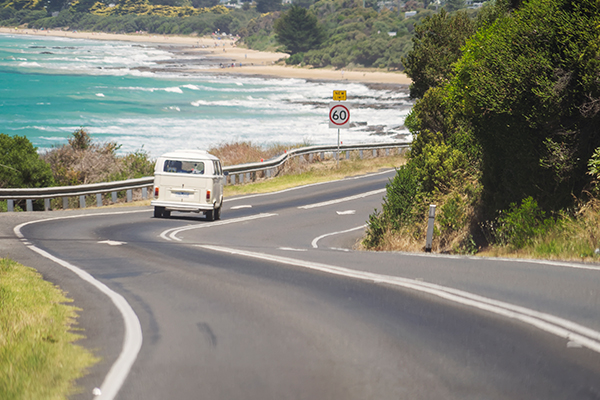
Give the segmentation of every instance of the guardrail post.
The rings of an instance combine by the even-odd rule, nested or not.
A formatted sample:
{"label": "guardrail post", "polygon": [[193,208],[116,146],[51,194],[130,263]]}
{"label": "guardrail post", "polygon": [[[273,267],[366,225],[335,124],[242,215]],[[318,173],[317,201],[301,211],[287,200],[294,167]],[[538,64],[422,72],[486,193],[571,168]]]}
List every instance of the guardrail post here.
{"label": "guardrail post", "polygon": [[10,199],[8,200],[7,201],[7,212],[14,212],[14,200]]}
{"label": "guardrail post", "polygon": [[45,211],[49,211],[51,208],[50,198],[46,198],[45,200],[44,198],[44,209]]}
{"label": "guardrail post", "polygon": [[372,152],[372,154],[374,158],[377,157],[377,149],[373,149]]}
{"label": "guardrail post", "polygon": [[126,193],[127,199],[126,201],[129,203],[132,202],[132,189],[128,189]]}
{"label": "guardrail post", "polygon": [[361,148],[359,151],[359,157],[362,161],[363,157],[363,151]]}
{"label": "guardrail post", "polygon": [[85,195],[81,195],[80,197],[79,195],[79,205],[82,209],[86,207],[86,200]]}
{"label": "guardrail post", "polygon": [[320,160],[323,161],[325,160],[325,154],[326,153],[322,152],[320,154]]}
{"label": "guardrail post", "polygon": [[231,185],[235,185],[236,183],[236,178],[235,174],[230,174],[230,177]]}
{"label": "guardrail post", "polygon": [[147,187],[143,187],[142,190],[142,199],[145,200],[146,200],[148,196],[147,193]]}
{"label": "guardrail post", "polygon": [[96,195],[96,199],[97,207],[102,207],[103,204],[102,199],[102,193],[97,193]]}
{"label": "guardrail post", "polygon": [[434,229],[434,223],[435,217],[436,205],[430,205],[429,211],[429,215],[427,233],[425,251],[427,252],[431,252],[432,248],[432,241]]}
{"label": "guardrail post", "polygon": [[271,171],[270,169],[266,169],[265,172],[267,178],[270,178],[271,176]]}
{"label": "guardrail post", "polygon": [[111,199],[113,203],[117,203],[117,193],[118,192],[114,191],[112,192],[111,193]]}
{"label": "guardrail post", "polygon": [[251,182],[251,178],[250,173],[246,173],[245,181],[247,182]]}
{"label": "guardrail post", "polygon": [[310,153],[309,156],[309,163],[312,163],[313,161],[314,156],[313,153]]}
{"label": "guardrail post", "polygon": [[26,211],[33,211],[33,206],[32,201],[31,199],[27,199],[26,202]]}
{"label": "guardrail post", "polygon": [[385,152],[386,157],[389,156],[390,152],[390,150],[391,149],[387,148],[386,147]]}
{"label": "guardrail post", "polygon": [[62,202],[63,208],[64,210],[68,209],[68,197],[62,197]]}

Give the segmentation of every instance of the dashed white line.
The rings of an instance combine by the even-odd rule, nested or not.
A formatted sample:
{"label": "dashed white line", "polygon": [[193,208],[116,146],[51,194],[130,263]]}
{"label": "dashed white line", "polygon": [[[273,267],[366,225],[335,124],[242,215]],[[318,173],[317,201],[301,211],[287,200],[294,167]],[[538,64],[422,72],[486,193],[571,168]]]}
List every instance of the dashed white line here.
{"label": "dashed white line", "polygon": [[300,209],[309,209],[327,206],[340,203],[354,200],[363,198],[374,195],[380,194],[386,192],[386,188],[380,189],[356,195],[343,198],[336,199],[324,202],[311,204],[303,206],[297,207]]}
{"label": "dashed white line", "polygon": [[225,253],[301,267],[326,273],[377,283],[383,283],[397,286],[429,294],[459,304],[468,306],[522,322],[546,332],[567,340],[567,345],[571,347],[582,346],[596,352],[600,353],[600,332],[565,319],[549,314],[540,312],[523,307],[477,295],[467,292],[443,286],[400,277],[383,275],[301,260],[211,245],[198,245],[198,247]]}

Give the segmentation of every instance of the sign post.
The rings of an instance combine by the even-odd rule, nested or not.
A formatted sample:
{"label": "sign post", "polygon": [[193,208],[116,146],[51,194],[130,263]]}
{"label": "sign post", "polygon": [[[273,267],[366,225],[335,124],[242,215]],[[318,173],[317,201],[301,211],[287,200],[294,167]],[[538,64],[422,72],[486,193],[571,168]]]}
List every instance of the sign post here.
{"label": "sign post", "polygon": [[329,104],[329,128],[338,128],[338,136],[337,161],[337,165],[339,168],[340,142],[340,129],[349,129],[350,112],[347,106],[339,102],[346,100],[346,91],[333,91],[333,100],[338,100]]}

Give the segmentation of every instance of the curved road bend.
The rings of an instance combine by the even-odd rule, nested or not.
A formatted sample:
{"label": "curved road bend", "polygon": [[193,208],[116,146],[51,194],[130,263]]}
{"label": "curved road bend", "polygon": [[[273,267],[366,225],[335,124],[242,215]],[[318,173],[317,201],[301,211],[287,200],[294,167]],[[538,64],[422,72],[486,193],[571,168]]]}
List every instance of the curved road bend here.
{"label": "curved road bend", "polygon": [[[227,199],[220,222],[208,223],[198,216],[174,213],[172,219],[154,219],[149,208],[125,213],[52,220],[22,227],[22,234],[34,245],[82,269],[125,298],[138,316],[143,334],[143,345],[118,395],[117,399],[342,399],[600,399],[600,269],[501,260],[347,251],[360,234],[370,211],[381,206],[384,184],[394,175],[390,173],[302,188],[278,194]],[[81,321],[88,338],[81,343],[96,350],[104,359],[80,383],[85,391],[74,398],[89,399],[93,388],[99,386],[121,350],[124,329],[121,316],[108,299],[66,270],[16,245],[10,248],[13,258],[39,268],[46,277],[62,286],[83,310]],[[52,217],[83,212],[50,213]]]}

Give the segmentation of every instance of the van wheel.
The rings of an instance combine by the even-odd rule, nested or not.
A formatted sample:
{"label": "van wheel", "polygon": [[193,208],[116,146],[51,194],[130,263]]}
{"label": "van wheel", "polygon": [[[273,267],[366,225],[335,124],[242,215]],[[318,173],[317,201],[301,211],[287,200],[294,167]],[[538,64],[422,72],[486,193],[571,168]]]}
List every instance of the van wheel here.
{"label": "van wheel", "polygon": [[161,218],[165,212],[165,207],[161,207],[157,206],[154,209],[154,218]]}
{"label": "van wheel", "polygon": [[214,210],[214,219],[216,220],[220,220],[221,216],[221,206],[220,206]]}
{"label": "van wheel", "polygon": [[163,210],[162,217],[165,218],[169,218],[171,215],[171,211],[169,210],[165,210],[164,212]]}
{"label": "van wheel", "polygon": [[214,221],[215,219],[215,214],[214,210],[210,210],[205,212],[206,218],[209,221]]}

